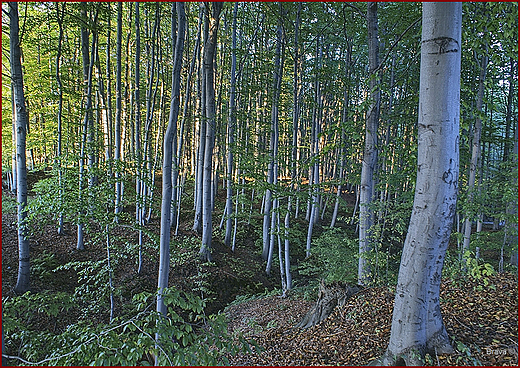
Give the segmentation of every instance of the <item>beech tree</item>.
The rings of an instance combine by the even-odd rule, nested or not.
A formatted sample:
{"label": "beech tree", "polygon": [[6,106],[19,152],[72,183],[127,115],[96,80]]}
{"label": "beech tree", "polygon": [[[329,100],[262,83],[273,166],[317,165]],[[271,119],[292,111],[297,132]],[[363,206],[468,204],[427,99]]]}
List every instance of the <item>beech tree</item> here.
{"label": "beech tree", "polygon": [[372,245],[373,241],[371,236],[370,229],[374,221],[374,212],[371,206],[375,191],[374,184],[374,174],[377,163],[377,132],[379,120],[380,98],[380,94],[377,76],[377,72],[379,68],[379,47],[377,13],[377,3],[370,1],[367,5],[367,20],[369,55],[369,82],[371,103],[367,114],[365,132],[365,148],[362,163],[360,194],[359,229],[359,255],[358,284],[363,285],[369,283],[371,278],[371,273],[369,261],[367,258],[368,254],[373,247]]}
{"label": "beech tree", "polygon": [[[172,185],[172,158],[174,154],[173,145],[174,133],[177,128],[177,123],[180,105],[180,79],[186,24],[186,16],[183,2],[176,3],[177,23],[177,31],[176,38],[173,29],[175,24],[172,24],[172,41],[174,52],[174,57],[172,79],[172,91],[170,107],[170,112],[167,129],[165,135],[163,148],[164,152],[163,161],[162,192],[163,190],[161,209],[160,257],[159,262],[158,288],[157,301],[157,312],[166,318],[166,308],[163,298],[163,290],[168,287],[168,279],[170,268],[170,243],[171,219],[171,207],[172,193],[175,189]],[[158,333],[155,340],[159,341],[160,337]],[[172,12],[175,6],[172,5]]]}
{"label": "beech tree", "polygon": [[[114,158],[116,167],[115,172],[115,214],[118,215],[121,211],[122,190],[121,169],[121,128],[122,106],[122,85],[121,81],[122,67],[121,63],[122,41],[122,2],[119,2],[117,8],[117,16],[116,67],[116,113],[115,117]],[[118,218],[116,215],[116,221]]]}
{"label": "beech tree", "polygon": [[[62,45],[64,33],[63,26],[65,10],[65,3],[62,4],[56,3],[56,9],[57,21],[59,28],[58,47],[56,59],[56,79],[58,86],[58,109],[56,118],[57,118],[58,131],[57,144],[57,156],[58,176],[59,186],[60,206],[63,206],[63,179],[62,156],[62,127],[63,105],[63,87],[60,75],[60,68],[62,49]],[[59,215],[58,224],[58,234],[64,234],[64,221],[63,212],[61,211]]]}
{"label": "beech tree", "polygon": [[442,318],[439,301],[441,274],[452,227],[457,198],[459,163],[459,136],[461,36],[462,3],[423,3],[423,18],[418,123],[418,148],[417,177],[413,209],[402,255],[396,292],[390,339],[387,351],[378,362],[384,365],[422,365],[425,353],[436,354],[450,353],[452,349]]}
{"label": "beech tree", "polygon": [[27,179],[26,156],[27,113],[24,92],[24,84],[22,70],[19,31],[18,2],[13,2],[9,4],[10,55],[11,83],[13,94],[14,108],[14,112],[16,124],[16,150],[17,186],[18,220],[18,235],[19,261],[17,282],[14,291],[18,294],[22,294],[29,290],[30,280],[30,254],[29,239],[27,235],[25,220],[27,216]]}
{"label": "beech tree", "polygon": [[203,74],[205,89],[205,109],[204,113],[205,125],[205,137],[203,163],[202,184],[202,243],[200,251],[200,256],[202,260],[211,261],[212,222],[213,200],[212,180],[213,176],[213,150],[215,142],[216,117],[215,116],[215,75],[214,71],[215,65],[215,55],[217,43],[217,36],[221,11],[224,3],[214,2],[204,4],[207,8],[206,14],[208,25],[208,36],[204,45],[203,62]]}

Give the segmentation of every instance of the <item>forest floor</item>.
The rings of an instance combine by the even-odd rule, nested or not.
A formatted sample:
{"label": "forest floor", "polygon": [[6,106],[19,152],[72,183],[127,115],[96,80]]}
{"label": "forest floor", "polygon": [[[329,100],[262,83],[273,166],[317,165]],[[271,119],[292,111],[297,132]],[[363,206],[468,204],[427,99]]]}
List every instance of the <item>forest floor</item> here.
{"label": "forest floor", "polygon": [[[242,354],[230,359],[233,365],[309,366],[340,365],[366,365],[383,354],[389,342],[394,296],[386,287],[376,287],[362,290],[350,298],[343,307],[337,307],[329,317],[319,324],[304,330],[293,327],[305,314],[313,303],[297,297],[281,298],[277,296],[254,300],[227,308],[231,328],[239,330],[246,336],[254,339],[261,348],[261,353]],[[488,365],[507,365],[518,366],[518,284],[516,275],[506,273],[489,277],[489,284],[483,288],[482,282],[467,280],[457,282],[450,280],[441,285],[441,307],[445,324],[449,335],[453,339],[454,354],[443,356],[427,357],[427,364],[435,366]]]}
{"label": "forest floor", "polygon": [[[304,330],[293,328],[313,305],[313,301],[306,300],[301,293],[293,291],[285,298],[266,293],[278,286],[279,277],[274,270],[270,277],[265,276],[264,263],[254,249],[255,240],[258,236],[253,228],[244,230],[243,243],[233,252],[215,239],[216,252],[213,264],[196,263],[197,249],[193,240],[196,236],[187,221],[180,226],[181,246],[175,249],[177,266],[170,268],[170,283],[187,292],[197,288],[208,296],[208,314],[224,310],[229,319],[229,328],[257,342],[261,353],[241,354],[229,358],[231,365],[365,365],[382,354],[388,343],[394,297],[388,287],[366,288],[350,298],[344,306],[336,308],[330,317],[316,326]],[[480,280],[446,280],[441,287],[441,306],[447,330],[453,341],[455,353],[448,356],[429,357],[429,365],[518,365],[518,278],[516,274],[506,273],[489,277],[487,286]],[[85,251],[75,251],[75,228],[67,223],[65,235],[58,236],[54,225],[48,224],[41,227],[31,238],[32,279],[31,288],[32,292],[53,291],[73,292],[78,283],[78,274],[71,269],[52,273],[51,269],[71,261],[96,261],[106,258],[106,248],[103,241],[91,242]],[[157,260],[152,249],[146,248],[142,274],[136,274],[136,262],[129,260],[128,255],[115,265],[114,283],[121,286],[121,297],[116,305],[116,314],[135,293],[155,290],[157,277]],[[2,299],[12,296],[17,274],[17,236],[15,211],[2,211]],[[115,229],[114,239],[129,239],[132,243],[137,236],[134,230],[123,227]],[[67,325],[78,316],[64,315],[60,321],[40,320],[41,324]],[[158,235],[159,222],[156,218],[147,226]],[[2,201],[12,199],[12,195],[3,190]],[[227,305],[238,296],[243,296],[242,301]],[[92,228],[92,233],[100,233],[101,229]],[[100,316],[100,321],[106,322],[106,316]]]}

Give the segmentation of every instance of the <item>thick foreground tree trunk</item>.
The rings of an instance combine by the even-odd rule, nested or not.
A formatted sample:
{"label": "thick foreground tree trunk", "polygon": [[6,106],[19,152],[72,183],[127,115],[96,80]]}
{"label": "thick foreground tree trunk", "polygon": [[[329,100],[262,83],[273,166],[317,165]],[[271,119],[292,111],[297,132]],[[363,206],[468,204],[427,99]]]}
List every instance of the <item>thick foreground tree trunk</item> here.
{"label": "thick foreground tree trunk", "polygon": [[336,306],[343,306],[350,297],[362,289],[360,286],[351,286],[337,282],[327,285],[323,281],[320,282],[318,298],[316,303],[295,327],[300,328],[308,328],[320,323],[330,315]]}
{"label": "thick foreground tree trunk", "polygon": [[390,340],[386,353],[374,363],[385,365],[423,365],[426,352],[433,355],[453,352],[442,318],[439,301],[441,274],[444,259],[452,227],[456,206],[459,164],[459,133],[461,38],[461,22],[462,10],[461,3],[423,3],[423,14],[418,131],[418,169],[413,210],[402,256],[396,292]]}

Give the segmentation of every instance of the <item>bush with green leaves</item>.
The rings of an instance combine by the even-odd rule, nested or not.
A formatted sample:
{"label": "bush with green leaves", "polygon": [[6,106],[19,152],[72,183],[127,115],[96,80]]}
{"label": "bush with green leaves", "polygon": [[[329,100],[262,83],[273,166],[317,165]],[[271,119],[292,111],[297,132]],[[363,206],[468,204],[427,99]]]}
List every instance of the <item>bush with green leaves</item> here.
{"label": "bush with green leaves", "polygon": [[16,198],[17,197],[9,195],[6,193],[2,193],[2,213],[6,214],[7,213],[16,213],[17,209],[17,205]]}
{"label": "bush with green leaves", "polygon": [[443,269],[443,277],[455,280],[461,280],[465,277],[468,277],[475,281],[481,281],[485,287],[489,285],[489,276],[494,275],[496,272],[494,268],[491,264],[486,262],[481,258],[476,258],[474,252],[469,250],[465,252],[460,258],[457,254],[458,253],[448,250],[445,257]]}
{"label": "bush with green leaves", "polygon": [[163,294],[168,310],[167,317],[159,316],[155,310],[156,294],[144,292],[134,296],[132,301],[133,312],[123,317],[117,317],[109,325],[88,318],[67,326],[58,331],[43,329],[37,324],[31,323],[31,317],[38,313],[42,316],[56,319],[60,314],[77,308],[74,298],[66,293],[52,294],[48,293],[36,294],[27,293],[22,296],[4,300],[3,303],[5,339],[9,352],[16,348],[23,364],[52,365],[151,365],[156,355],[160,365],[223,365],[230,364],[226,357],[239,351],[250,352],[255,343],[240,336],[233,336],[228,333],[225,316],[221,314],[206,317],[204,313],[205,304],[202,299],[194,295],[171,288],[164,290]]}
{"label": "bush with green leaves", "polygon": [[313,241],[313,245],[311,249],[311,256],[302,263],[299,267],[299,273],[313,278],[316,284],[322,278],[327,283],[338,281],[357,284],[358,245],[357,240],[349,237],[346,231],[338,228],[334,228],[323,232],[320,236]]}

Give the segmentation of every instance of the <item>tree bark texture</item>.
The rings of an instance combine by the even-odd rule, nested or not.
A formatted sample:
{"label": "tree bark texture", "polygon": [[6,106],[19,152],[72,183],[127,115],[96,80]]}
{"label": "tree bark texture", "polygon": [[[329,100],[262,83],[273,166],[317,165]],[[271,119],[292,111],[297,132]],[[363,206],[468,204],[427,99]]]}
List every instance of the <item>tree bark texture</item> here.
{"label": "tree bark texture", "polygon": [[[77,228],[77,239],[76,250],[84,250],[84,228],[85,214],[88,201],[85,204],[85,157],[87,152],[91,158],[91,154],[93,141],[88,138],[89,134],[89,130],[92,131],[92,105],[93,73],[95,60],[96,36],[93,35],[92,43],[90,53],[88,44],[89,38],[88,32],[86,28],[82,26],[81,31],[81,39],[83,63],[83,74],[85,86],[85,98],[86,96],[85,113],[83,123],[81,150],[79,162],[79,189],[78,197],[80,205]],[[86,5],[83,5],[82,12],[82,16],[85,22],[88,21],[86,9]],[[92,174],[92,170],[93,160],[89,157],[89,173]],[[92,181],[89,177],[89,183],[92,184]]]}
{"label": "tree bark texture", "polygon": [[17,281],[14,289],[15,293],[20,295],[29,290],[30,282],[30,250],[29,241],[25,227],[25,220],[27,216],[27,182],[26,151],[27,115],[21,60],[21,52],[19,34],[19,25],[18,2],[9,3],[10,35],[10,55],[11,79],[15,109],[14,110],[16,125],[16,157],[17,179],[18,224],[18,235],[19,263]]}
{"label": "tree bark texture", "polygon": [[[174,136],[174,132],[177,128],[177,123],[180,106],[180,77],[186,25],[186,15],[183,1],[176,3],[177,20],[178,26],[175,44],[175,51],[172,78],[172,94],[169,119],[166,133],[165,133],[163,149],[164,150],[163,161],[162,192],[161,215],[160,248],[157,305],[157,312],[165,317],[167,311],[163,299],[163,290],[168,287],[168,282],[170,259],[171,201],[174,188],[172,186],[172,167],[173,147],[172,143]],[[155,339],[159,341],[159,335]]]}
{"label": "tree bark texture", "polygon": [[[277,30],[276,49],[275,54],[273,80],[273,96],[271,112],[271,130],[270,145],[269,149],[270,153],[270,161],[268,167],[268,184],[272,184],[272,187],[276,187],[278,182],[278,163],[279,129],[279,115],[280,93],[283,70],[284,60],[283,30],[282,26],[283,8],[280,2],[280,12]],[[278,198],[272,199],[273,192],[269,188],[266,193],[266,205],[264,215],[263,232],[263,240],[265,240],[262,256],[264,256],[265,250],[267,250],[267,255],[266,274],[269,275],[271,270],[277,224]]]}
{"label": "tree bark texture", "polygon": [[226,209],[226,223],[225,238],[224,242],[226,246],[230,246],[231,242],[232,219],[233,207],[233,180],[232,176],[233,170],[233,161],[234,139],[236,120],[236,104],[235,100],[236,90],[236,37],[237,21],[238,3],[235,3],[233,14],[232,48],[231,76],[230,87],[228,127],[228,141],[227,164],[227,186]]}
{"label": "tree bark texture", "polygon": [[379,82],[377,78],[377,70],[379,66],[379,57],[378,52],[379,48],[377,10],[377,3],[373,2],[368,2],[367,19],[369,56],[369,66],[370,78],[369,85],[371,93],[371,103],[366,119],[365,146],[362,165],[360,192],[359,229],[359,253],[358,284],[363,285],[370,283],[371,277],[371,271],[369,261],[366,257],[372,248],[372,242],[370,234],[370,229],[373,224],[374,218],[373,209],[370,207],[374,196],[374,174],[377,163],[377,133],[379,120],[380,102],[380,91]]}
{"label": "tree bark texture", "polygon": [[379,362],[384,365],[414,365],[423,364],[426,352],[433,355],[451,352],[452,348],[442,319],[439,300],[441,273],[453,222],[456,206],[459,166],[459,117],[461,46],[461,26],[462,8],[461,3],[423,3],[423,22],[421,56],[419,109],[418,120],[418,168],[413,209],[402,255],[396,292],[390,339],[388,349]]}
{"label": "tree bark texture", "polygon": [[206,104],[205,115],[206,133],[203,168],[202,219],[202,243],[200,251],[200,258],[205,261],[211,261],[212,219],[212,212],[213,208],[212,193],[213,157],[213,151],[215,140],[215,127],[216,123],[215,112],[215,84],[214,79],[215,55],[220,14],[224,3],[212,2],[211,11],[207,13],[209,24],[209,29],[208,38],[204,47],[203,66],[206,91]]}
{"label": "tree bark texture", "polygon": [[[62,129],[63,95],[63,88],[60,75],[60,67],[62,50],[62,46],[64,34],[63,25],[65,10],[65,3],[62,4],[56,3],[57,20],[59,28],[58,45],[56,60],[56,79],[58,86],[58,109],[56,119],[57,117],[57,161],[58,171],[59,197],[60,207],[63,206],[63,197],[64,193],[63,184],[62,151]],[[63,212],[60,211],[58,222],[58,234],[63,234],[64,228]],[[60,10],[60,4],[61,6],[61,13]]]}
{"label": "tree bark texture", "polygon": [[122,105],[122,87],[121,83],[122,67],[121,63],[122,43],[122,2],[119,2],[117,6],[117,19],[116,64],[116,107],[114,141],[115,145],[114,152],[114,159],[116,167],[115,172],[115,215],[119,214],[122,210],[121,206],[122,194],[121,165],[121,127]]}

